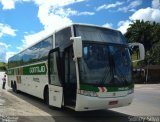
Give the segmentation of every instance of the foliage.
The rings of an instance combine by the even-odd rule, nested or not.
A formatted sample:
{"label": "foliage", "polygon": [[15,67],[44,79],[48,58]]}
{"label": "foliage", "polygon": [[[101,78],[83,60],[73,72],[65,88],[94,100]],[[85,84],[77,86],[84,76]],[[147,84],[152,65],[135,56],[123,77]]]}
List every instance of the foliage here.
{"label": "foliage", "polygon": [[150,63],[155,64],[160,64],[160,40],[158,43],[154,44],[152,48],[149,53],[151,54],[147,57],[150,59]]}
{"label": "foliage", "polygon": [[153,64],[160,64],[160,35],[159,37],[160,31],[160,23],[146,21],[146,22],[138,20],[134,21],[131,25],[130,23],[130,28],[128,28],[126,33],[125,36],[128,40],[130,42],[138,42],[143,44],[145,48],[146,56],[145,55],[145,60],[138,63],[139,65],[143,65],[148,63]]}
{"label": "foliage", "polygon": [[7,69],[7,64],[3,62],[0,62],[0,71],[6,71]]}

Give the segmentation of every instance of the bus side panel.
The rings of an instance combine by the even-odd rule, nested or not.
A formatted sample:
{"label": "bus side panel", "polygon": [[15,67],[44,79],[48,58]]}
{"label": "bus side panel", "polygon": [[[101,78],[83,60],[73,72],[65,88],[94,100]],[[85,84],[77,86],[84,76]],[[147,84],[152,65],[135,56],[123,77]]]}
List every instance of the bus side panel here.
{"label": "bus side panel", "polygon": [[18,88],[16,89],[29,94],[40,98],[43,99],[44,95],[43,97],[44,88],[47,84],[48,86],[48,75],[8,75],[8,86],[11,87],[11,82],[14,82],[12,83],[16,82],[17,87]]}
{"label": "bus side panel", "polygon": [[8,75],[8,86],[11,87],[11,81],[14,82],[16,80],[14,75]]}
{"label": "bus side panel", "polygon": [[25,75],[21,76],[22,79],[21,84],[18,84],[19,87],[18,88],[22,91],[24,92],[40,98],[43,99],[44,86],[45,87],[47,85],[48,81],[48,76],[46,75],[33,75],[35,76],[31,75]]}

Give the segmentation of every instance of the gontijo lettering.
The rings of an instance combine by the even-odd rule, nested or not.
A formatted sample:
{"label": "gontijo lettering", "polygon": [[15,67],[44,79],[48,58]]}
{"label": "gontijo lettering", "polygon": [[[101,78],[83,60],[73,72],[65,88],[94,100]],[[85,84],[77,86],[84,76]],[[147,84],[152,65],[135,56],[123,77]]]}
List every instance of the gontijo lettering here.
{"label": "gontijo lettering", "polygon": [[46,70],[45,66],[37,66],[35,67],[30,67],[29,71],[31,74],[34,73],[42,73],[46,72]]}

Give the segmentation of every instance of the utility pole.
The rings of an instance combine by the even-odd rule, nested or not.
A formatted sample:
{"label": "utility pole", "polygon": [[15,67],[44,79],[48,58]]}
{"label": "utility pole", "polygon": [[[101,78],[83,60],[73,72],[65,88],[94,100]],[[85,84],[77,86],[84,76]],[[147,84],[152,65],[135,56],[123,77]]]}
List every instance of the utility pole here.
{"label": "utility pole", "polygon": [[145,83],[147,83],[148,79],[148,73],[149,63],[150,61],[148,59],[147,64],[147,70],[146,75],[146,79]]}

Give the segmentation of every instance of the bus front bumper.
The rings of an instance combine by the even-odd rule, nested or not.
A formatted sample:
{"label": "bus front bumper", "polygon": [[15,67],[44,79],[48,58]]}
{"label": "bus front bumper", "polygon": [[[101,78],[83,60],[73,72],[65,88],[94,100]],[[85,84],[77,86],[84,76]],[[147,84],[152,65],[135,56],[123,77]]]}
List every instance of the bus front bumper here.
{"label": "bus front bumper", "polygon": [[132,100],[134,96],[134,93],[130,94],[129,94],[125,96],[109,98],[105,98],[95,97],[87,96],[79,94],[77,94],[76,106],[75,111],[83,111],[98,110],[103,109],[114,108],[119,107],[126,106],[130,104],[131,104]]}

